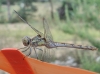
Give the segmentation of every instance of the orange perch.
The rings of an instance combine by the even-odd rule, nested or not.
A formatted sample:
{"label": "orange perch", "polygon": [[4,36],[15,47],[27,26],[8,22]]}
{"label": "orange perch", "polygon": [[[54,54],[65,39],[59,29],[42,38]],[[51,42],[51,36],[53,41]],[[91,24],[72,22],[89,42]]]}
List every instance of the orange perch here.
{"label": "orange perch", "polygon": [[23,59],[24,55],[19,51],[15,48],[8,48],[0,50],[0,69],[4,70],[10,73],[11,74],[97,74],[97,73],[85,70],[79,69],[80,68],[66,67],[60,66],[51,64],[44,62],[31,58],[26,57],[23,61]]}

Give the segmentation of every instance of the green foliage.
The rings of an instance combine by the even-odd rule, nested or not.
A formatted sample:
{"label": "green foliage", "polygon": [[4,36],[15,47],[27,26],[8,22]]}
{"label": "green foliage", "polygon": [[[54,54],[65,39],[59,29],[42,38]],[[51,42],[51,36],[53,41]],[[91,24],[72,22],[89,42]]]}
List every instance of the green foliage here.
{"label": "green foliage", "polygon": [[100,41],[96,40],[93,38],[89,38],[89,42],[91,42],[94,46],[98,48],[100,52]]}
{"label": "green foliage", "polygon": [[70,24],[65,24],[65,26],[63,26],[63,30],[65,33],[74,34],[75,32],[75,31],[74,27]]}
{"label": "green foliage", "polygon": [[4,23],[7,22],[5,18],[5,16],[4,13],[3,15],[4,11],[2,7],[2,0],[0,0],[0,23]]}
{"label": "green foliage", "polygon": [[[33,12],[37,11],[37,8],[31,3],[35,1],[36,0],[27,0],[29,1],[25,0],[16,0],[18,1],[14,0],[8,0],[10,1],[9,4],[10,2],[9,9],[10,9],[9,14],[12,14],[10,16],[10,20],[8,21],[8,15],[5,16],[6,13],[8,13],[7,9],[4,4],[7,4],[7,1],[6,0],[2,1],[4,0],[0,0],[0,23],[6,23],[10,22],[11,23],[19,22],[18,18],[16,18],[16,17],[13,12],[15,12],[11,9],[14,8],[14,10],[19,9],[18,11],[22,18],[24,18],[26,21],[28,16],[34,16],[32,15],[33,13]],[[18,3],[17,7],[17,9],[15,5],[11,5],[16,3],[17,5]],[[21,5],[22,4],[24,5]]]}
{"label": "green foliage", "polygon": [[[100,8],[100,0],[75,0],[76,1],[75,3],[78,5],[75,7],[74,8],[75,11],[73,13],[74,15],[72,20],[68,21],[66,22],[68,23],[63,24],[61,28],[62,28],[62,30],[66,33],[73,34],[71,35],[75,34],[81,38],[81,39],[89,41],[93,46],[97,47],[100,52],[100,42],[99,37],[100,39],[100,33],[98,33],[98,36],[97,33],[98,32],[100,32],[100,16],[99,18],[100,12],[99,14],[100,10],[100,9],[97,8]],[[81,68],[92,71],[100,73],[100,65],[99,67],[100,62],[96,62],[95,60],[97,60],[91,56],[87,54],[85,54],[84,50],[82,53],[78,54],[80,62],[80,64]],[[73,1],[74,4],[74,1],[74,0],[71,0]]]}
{"label": "green foliage", "polygon": [[[36,2],[38,0],[9,0],[11,5],[12,5],[18,2],[22,1],[26,1],[29,2],[27,1],[32,2]],[[6,4],[7,2],[6,1],[8,0],[1,0],[2,2],[2,4]]]}
{"label": "green foliage", "polygon": [[81,38],[87,40],[93,45],[99,49],[100,49],[100,41],[96,40],[95,35],[93,38],[93,34],[89,34],[88,30],[84,28],[83,29],[81,28],[82,29],[72,26],[71,24],[68,24],[64,25],[62,29],[65,33],[74,34],[75,34]]}
{"label": "green foliage", "polygon": [[[1,17],[0,15],[0,23],[6,23],[7,21],[4,16],[3,14]],[[4,20],[5,20],[5,21],[4,22]]]}
{"label": "green foliage", "polygon": [[[98,4],[98,1],[100,0],[77,0],[75,3],[79,5],[76,7],[74,7],[74,11],[75,10],[73,13],[74,15],[72,20],[68,21],[67,20],[67,24],[64,24],[62,28],[62,29],[65,33],[74,34],[78,34],[76,35],[83,39],[87,40],[93,45],[99,49],[100,49],[100,41],[97,40],[95,35],[93,35],[92,31],[92,29],[96,29],[98,32],[100,30],[100,26],[99,17],[98,15],[100,15],[99,13],[100,9],[99,11],[97,7],[100,7]],[[92,34],[89,34],[89,31],[87,30],[91,29],[91,32]],[[72,24],[74,23],[78,23],[78,24]],[[67,11],[66,14],[68,15]],[[79,25],[78,26],[79,23],[81,24]],[[74,4],[74,1],[73,2]]]}
{"label": "green foliage", "polygon": [[100,66],[100,61],[97,62],[96,59],[91,56],[88,56],[88,55],[84,53],[85,54],[79,54],[80,62],[81,66],[80,64],[81,68],[95,72],[100,73],[100,68],[99,64]]}

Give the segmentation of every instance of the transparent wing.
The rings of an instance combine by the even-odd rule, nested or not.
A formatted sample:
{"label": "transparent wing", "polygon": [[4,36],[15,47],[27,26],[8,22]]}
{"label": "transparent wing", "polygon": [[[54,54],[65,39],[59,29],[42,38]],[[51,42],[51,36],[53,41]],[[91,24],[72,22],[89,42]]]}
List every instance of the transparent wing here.
{"label": "transparent wing", "polygon": [[44,48],[45,53],[44,54],[44,61],[49,62],[50,58],[50,51],[46,48]]}
{"label": "transparent wing", "polygon": [[14,10],[16,13],[21,19],[22,20],[32,28],[36,33],[42,37],[44,36],[42,32],[39,31],[33,27],[25,20],[18,14],[19,13]]}
{"label": "transparent wing", "polygon": [[[54,44],[53,37],[49,28],[49,24],[48,24],[46,19],[43,17],[43,21],[44,33],[44,37],[48,43],[50,42],[55,45],[55,47],[57,46]],[[54,57],[55,51],[56,50],[52,49],[45,48],[44,51],[45,49],[44,57],[44,61],[45,61],[49,62],[54,60]]]}
{"label": "transparent wing", "polygon": [[55,50],[53,49],[49,49],[45,47],[44,47],[42,56],[41,60],[47,62],[51,62],[55,60]]}
{"label": "transparent wing", "polygon": [[43,21],[44,33],[44,37],[48,43],[49,41],[52,42],[53,42],[53,38],[50,30],[47,22],[45,18],[43,16]]}

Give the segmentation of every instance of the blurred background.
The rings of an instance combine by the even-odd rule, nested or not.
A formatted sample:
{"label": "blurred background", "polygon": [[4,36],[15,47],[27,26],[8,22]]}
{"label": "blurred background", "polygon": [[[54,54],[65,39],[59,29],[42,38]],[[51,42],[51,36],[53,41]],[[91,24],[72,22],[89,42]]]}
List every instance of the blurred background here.
{"label": "blurred background", "polygon": [[[98,48],[98,51],[83,50],[79,49],[69,48],[62,48],[52,49],[49,51],[47,50],[45,57],[47,62],[53,63],[54,64],[66,66],[70,66],[85,69],[91,71],[100,73],[100,0],[0,0],[0,49],[9,47],[12,48],[20,48],[25,46],[22,43],[22,38],[25,36],[33,37],[37,35],[27,24],[23,23],[23,22],[14,11],[15,10],[20,14],[22,18],[26,20],[35,28],[41,32],[45,31],[44,30],[43,26],[43,22],[42,17],[44,16],[48,22],[53,38],[55,42],[61,42],[73,44],[80,44],[84,46],[86,45],[89,46],[93,46]],[[34,51],[32,51],[32,53],[30,56],[30,57],[34,57]],[[8,74],[1,70],[0,71],[1,72],[0,74]],[[28,51],[23,54],[25,54],[29,53],[29,51]],[[37,54],[41,56],[41,53],[39,53]],[[53,54],[52,52],[53,50]]]}

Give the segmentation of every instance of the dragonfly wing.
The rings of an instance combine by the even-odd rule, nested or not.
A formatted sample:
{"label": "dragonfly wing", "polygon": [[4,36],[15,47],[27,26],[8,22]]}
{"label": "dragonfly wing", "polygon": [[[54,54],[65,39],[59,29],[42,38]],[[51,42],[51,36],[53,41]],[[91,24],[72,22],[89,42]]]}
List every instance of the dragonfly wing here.
{"label": "dragonfly wing", "polygon": [[44,47],[44,54],[43,61],[49,62],[50,58],[49,60],[50,51],[48,51],[48,49]]}
{"label": "dragonfly wing", "polygon": [[19,13],[14,10],[16,13],[21,19],[22,20],[33,29],[36,33],[42,37],[44,36],[42,32],[39,31],[33,27],[25,20],[18,14]]}
{"label": "dragonfly wing", "polygon": [[50,62],[54,60],[55,56],[54,57],[55,51],[56,50],[45,48],[47,47],[44,47],[43,52],[43,54],[41,60],[46,62]]}
{"label": "dragonfly wing", "polygon": [[44,38],[45,38],[47,42],[53,42],[53,38],[50,30],[46,19],[43,17],[43,21],[44,33]]}

